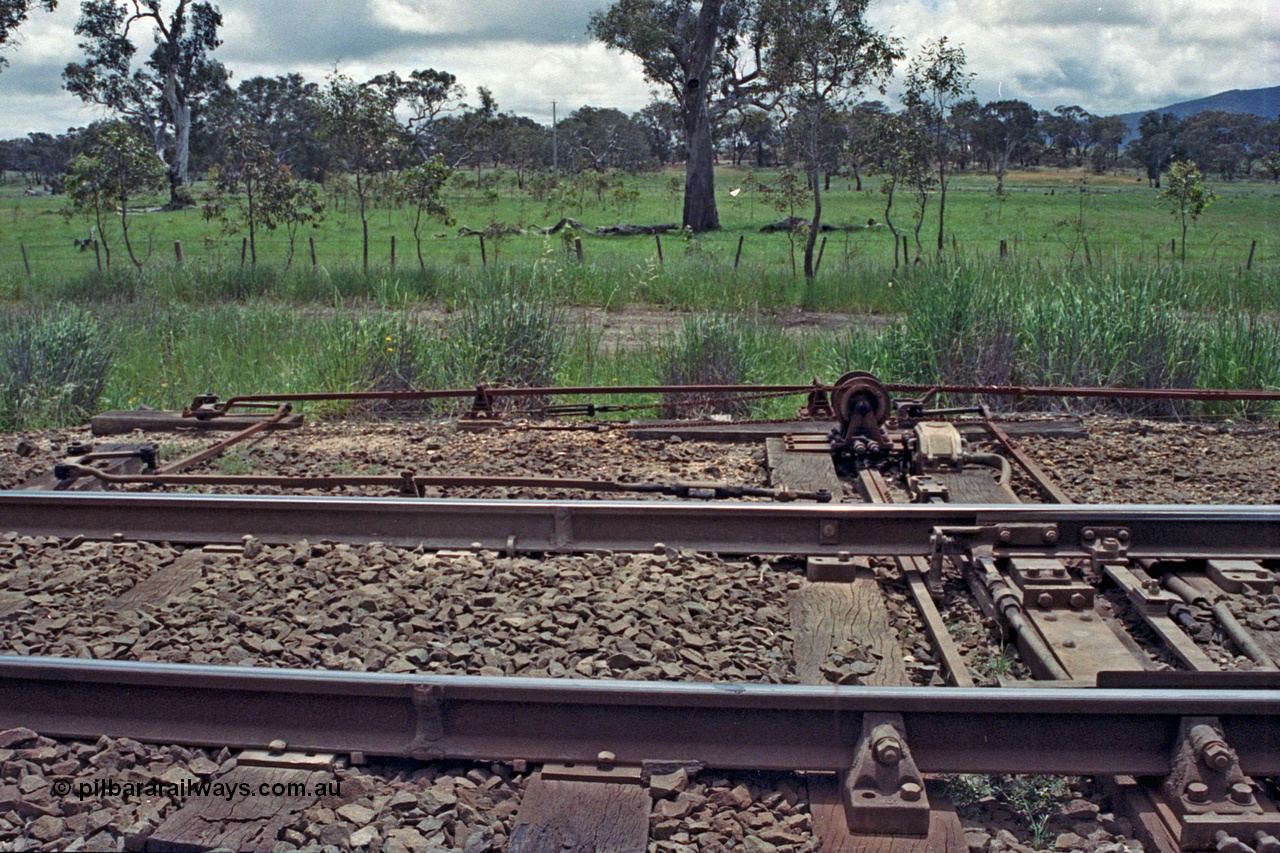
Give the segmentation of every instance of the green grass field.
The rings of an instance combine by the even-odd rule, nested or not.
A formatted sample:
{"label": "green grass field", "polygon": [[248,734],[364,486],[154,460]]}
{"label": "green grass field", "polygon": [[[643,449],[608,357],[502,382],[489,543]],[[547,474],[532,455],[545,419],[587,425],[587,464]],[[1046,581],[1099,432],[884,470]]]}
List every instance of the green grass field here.
{"label": "green grass field", "polygon": [[[426,269],[420,270],[406,212],[379,206],[371,213],[371,276],[347,277],[360,264],[360,228],[354,197],[332,197],[325,222],[299,235],[293,270],[284,272],[289,240],[280,232],[264,232],[258,238],[259,276],[239,276],[243,235],[223,235],[196,210],[134,214],[133,243],[147,260],[143,280],[127,286],[114,278],[104,294],[95,289],[95,255],[72,244],[91,233],[85,217],[65,218],[59,197],[23,198],[21,184],[0,185],[0,301],[47,298],[161,298],[205,302],[261,295],[299,303],[354,298],[396,302],[447,300],[468,288],[482,269],[480,241],[434,221],[422,246]],[[760,226],[783,218],[759,187],[773,183],[776,173],[722,169],[717,188],[723,231],[689,238],[674,234],[663,238],[661,264],[653,237],[582,237],[588,276],[574,273],[568,248],[560,237],[532,233],[487,240],[486,253],[490,266],[541,264],[555,269],[567,299],[590,305],[660,304],[725,308],[798,306],[847,311],[885,309],[885,289],[894,269],[894,245],[884,225],[829,234],[818,279],[809,289],[794,282],[788,236],[759,233]],[[1101,271],[1174,266],[1169,241],[1179,235],[1175,218],[1154,204],[1155,192],[1135,177],[1049,171],[1009,174],[1004,195],[996,198],[993,177],[979,174],[957,174],[949,190],[945,263],[998,260],[1000,241],[1007,243],[1010,264],[1054,271],[1090,267]],[[1212,285],[1214,302],[1230,298],[1273,305],[1280,299],[1273,286],[1280,272],[1280,188],[1267,183],[1214,184],[1219,200],[1189,232],[1187,271]],[[568,215],[590,226],[632,222],[646,224],[679,221],[679,173],[671,171],[623,178],[635,200],[618,205],[614,188],[582,192],[579,203],[549,205],[504,179],[494,199],[475,189],[451,185],[448,204],[459,224],[482,231],[495,222],[533,231]],[[861,225],[885,219],[878,177],[870,176],[857,193],[848,179],[835,179],[824,199],[824,221],[837,225]],[[937,200],[930,203],[921,237],[926,261],[935,260]],[[131,271],[114,223],[108,230],[116,273]],[[173,277],[175,241],[182,241],[187,270]],[[895,222],[910,218],[904,201],[897,202]],[[1243,272],[1254,241],[1252,275]],[[317,266],[311,267],[310,239],[315,241]],[[391,266],[392,237],[396,243],[396,267]],[[740,238],[743,252],[734,270]]]}
{"label": "green grass field", "polygon": [[[757,382],[801,382],[858,368],[875,370],[889,380],[1218,387],[1280,387],[1280,189],[1255,182],[1213,186],[1220,199],[1190,231],[1186,265],[1170,257],[1177,222],[1135,177],[1046,172],[1011,174],[999,199],[990,176],[959,174],[948,197],[947,249],[936,256],[936,200],[910,264],[895,269],[892,239],[881,225],[829,234],[819,276],[810,284],[793,274],[788,236],[759,233],[760,226],[783,217],[758,187],[775,176],[727,169],[717,179],[723,232],[662,237],[662,261],[653,237],[583,237],[584,263],[562,237],[530,233],[487,240],[485,268],[478,239],[433,222],[419,269],[408,220],[400,210],[377,208],[372,215],[372,269],[360,270],[359,220],[352,199],[336,201],[321,227],[301,235],[293,267],[286,270],[287,240],[277,233],[260,237],[257,268],[241,267],[241,235],[222,235],[196,211],[137,213],[130,231],[147,260],[141,273],[132,269],[114,232],[114,268],[99,273],[94,254],[71,245],[90,231],[85,219],[64,217],[58,197],[22,197],[23,185],[0,184],[0,423],[9,428],[71,422],[103,408],[180,407],[198,393],[466,386],[476,381],[607,385],[664,381],[675,375]],[[459,224],[482,230],[498,222],[530,230],[569,215],[587,225],[678,221],[679,176],[673,172],[625,178],[640,193],[584,193],[581,205],[553,208],[503,184],[495,199],[473,188],[455,188],[448,202]],[[569,319],[568,306],[605,308],[626,324],[629,309],[672,308],[688,319],[626,348],[605,342],[600,330]],[[824,221],[846,226],[884,219],[878,179],[871,176],[860,193],[838,178],[824,198]],[[866,316],[842,331],[787,332],[777,318],[795,308]],[[1258,417],[1269,409],[1240,406],[1185,409],[1178,414]],[[790,400],[756,404],[755,413],[776,416],[795,408]],[[174,264],[174,240],[182,240],[186,264]],[[398,265],[390,266],[391,236],[396,236]],[[318,264],[312,266],[308,238],[314,237]],[[1244,269],[1254,240],[1252,270]]]}

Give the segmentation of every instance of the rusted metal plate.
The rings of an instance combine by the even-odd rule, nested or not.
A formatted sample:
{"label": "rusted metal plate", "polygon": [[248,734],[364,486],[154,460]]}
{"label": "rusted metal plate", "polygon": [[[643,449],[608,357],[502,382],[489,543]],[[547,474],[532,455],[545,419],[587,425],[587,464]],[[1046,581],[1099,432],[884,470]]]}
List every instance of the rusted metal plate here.
{"label": "rusted metal plate", "polygon": [[260,748],[281,739],[293,750],[404,756],[427,753],[452,760],[515,760],[595,763],[601,751],[613,752],[619,765],[640,765],[649,760],[696,762],[719,768],[842,771],[851,766],[865,711],[900,711],[915,759],[922,773],[1165,774],[1181,718],[1188,715],[1217,715],[1245,773],[1256,776],[1280,773],[1280,690],[1169,690],[961,689],[625,682],[452,676],[419,676],[0,656],[0,728],[27,726],[46,735],[70,737],[125,736],[144,741]]}

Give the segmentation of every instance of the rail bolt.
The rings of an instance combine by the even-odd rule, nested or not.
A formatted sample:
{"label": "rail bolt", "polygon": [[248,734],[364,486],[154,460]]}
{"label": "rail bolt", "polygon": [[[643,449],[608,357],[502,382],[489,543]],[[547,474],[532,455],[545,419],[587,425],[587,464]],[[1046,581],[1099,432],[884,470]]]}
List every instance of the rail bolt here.
{"label": "rail bolt", "polygon": [[1210,800],[1210,793],[1208,785],[1202,782],[1195,781],[1187,784],[1184,789],[1184,796],[1187,801],[1196,804],[1207,804]]}
{"label": "rail bolt", "polygon": [[1130,530],[1122,528],[1117,533],[1116,538],[1123,544],[1130,542]]}
{"label": "rail bolt", "polygon": [[1047,609],[1051,608],[1053,604],[1053,597],[1049,592],[1045,592],[1038,595],[1037,602],[1040,607]]}
{"label": "rail bolt", "polygon": [[1056,527],[1048,526],[1043,529],[1042,534],[1042,540],[1047,544],[1055,544],[1058,540],[1058,531]]}
{"label": "rail bolt", "polygon": [[1000,528],[998,534],[998,539],[1003,544],[1010,544],[1013,540],[1013,534],[1011,530],[1007,528]]}
{"label": "rail bolt", "polygon": [[876,739],[873,749],[875,759],[879,763],[886,766],[897,765],[903,758],[903,746],[898,738],[890,736],[885,736]]}
{"label": "rail bolt", "polygon": [[1231,786],[1229,797],[1232,802],[1241,805],[1249,805],[1253,803],[1254,797],[1252,786],[1244,782],[1237,782]]}
{"label": "rail bolt", "polygon": [[900,788],[900,794],[903,801],[910,802],[916,802],[920,800],[923,792],[922,786],[918,782],[907,781],[902,784]]}
{"label": "rail bolt", "polygon": [[1080,593],[1074,593],[1070,598],[1069,603],[1073,608],[1078,610],[1082,609],[1086,606],[1087,602],[1084,596]]}
{"label": "rail bolt", "polygon": [[600,770],[608,770],[612,768],[616,762],[616,754],[610,751],[600,751],[597,756],[597,765]]}
{"label": "rail bolt", "polygon": [[1096,532],[1091,528],[1087,528],[1082,531],[1081,536],[1082,540],[1087,543],[1090,543],[1096,540],[1097,536]]}
{"label": "rail bolt", "polygon": [[1201,752],[1201,756],[1206,765],[1218,771],[1226,770],[1233,762],[1233,757],[1230,749],[1223,741],[1215,740],[1206,744]]}

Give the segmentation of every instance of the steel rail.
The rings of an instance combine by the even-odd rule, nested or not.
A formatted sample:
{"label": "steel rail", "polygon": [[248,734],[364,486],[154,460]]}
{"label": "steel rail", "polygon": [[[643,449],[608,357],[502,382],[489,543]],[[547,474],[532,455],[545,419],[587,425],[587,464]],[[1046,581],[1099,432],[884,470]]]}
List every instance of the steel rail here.
{"label": "steel rail", "polygon": [[439,676],[201,666],[0,656],[0,728],[25,726],[47,736],[78,738],[128,737],[143,741],[258,748],[283,739],[290,749],[448,759],[594,762],[603,750],[614,753],[619,764],[682,760],[724,769],[839,771],[851,766],[864,712],[901,712],[909,745],[921,772],[949,772],[1166,775],[1181,718],[1217,715],[1245,773],[1261,775],[1280,773],[1280,690],[1021,689],[903,688],[675,683]]}
{"label": "steel rail", "polygon": [[1272,559],[1280,554],[1280,506],[1008,505],[907,505],[724,503],[710,504],[660,501],[454,500],[388,497],[175,495],[27,492],[0,492],[0,532],[101,540],[120,534],[138,540],[209,544],[239,542],[246,533],[270,544],[288,544],[302,539],[384,543],[406,547],[467,548],[476,543],[487,549],[527,552],[649,551],[658,543],[712,554],[853,555],[904,557],[933,555],[931,536],[938,528],[955,533],[960,542],[967,533],[1004,527],[1037,533],[1035,543],[993,544],[997,554],[1088,558],[1109,532],[1126,531],[1123,553],[1130,559]]}

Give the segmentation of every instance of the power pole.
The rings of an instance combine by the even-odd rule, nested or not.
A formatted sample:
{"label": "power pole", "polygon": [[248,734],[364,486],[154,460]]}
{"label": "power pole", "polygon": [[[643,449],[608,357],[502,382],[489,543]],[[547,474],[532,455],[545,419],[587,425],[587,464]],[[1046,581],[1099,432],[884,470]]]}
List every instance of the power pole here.
{"label": "power pole", "polygon": [[556,101],[553,100],[553,124],[552,128],[553,144],[553,173],[558,176],[558,155],[557,132]]}

